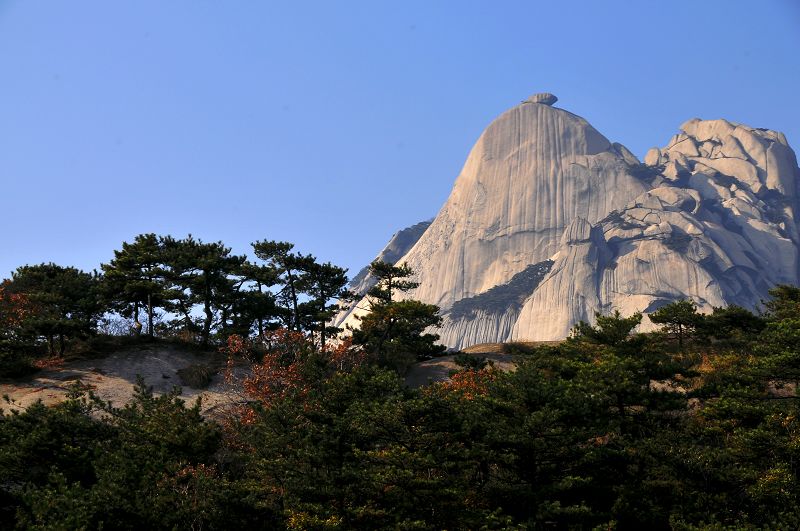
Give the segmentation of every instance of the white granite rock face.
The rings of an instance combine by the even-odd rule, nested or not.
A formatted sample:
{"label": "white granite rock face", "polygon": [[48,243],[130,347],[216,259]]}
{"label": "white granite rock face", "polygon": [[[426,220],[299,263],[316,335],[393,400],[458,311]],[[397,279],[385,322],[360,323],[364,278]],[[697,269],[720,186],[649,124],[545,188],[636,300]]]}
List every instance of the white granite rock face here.
{"label": "white granite rock face", "polygon": [[[694,300],[703,311],[733,303],[752,308],[765,296],[768,288],[777,283],[800,284],[797,187],[800,176],[795,155],[781,133],[748,127],[723,120],[689,120],[664,148],[649,150],[643,165],[622,145],[612,144],[580,117],[551,106],[556,96],[539,94],[499,116],[484,132],[474,146],[447,202],[429,227],[399,260],[415,269],[420,286],[408,296],[441,306],[445,324],[439,331],[443,343],[456,349],[477,343],[516,340],[551,340],[563,338],[578,320],[592,320],[595,311],[650,312],[671,301],[686,298]],[[341,313],[337,322],[358,326],[350,310]]]}

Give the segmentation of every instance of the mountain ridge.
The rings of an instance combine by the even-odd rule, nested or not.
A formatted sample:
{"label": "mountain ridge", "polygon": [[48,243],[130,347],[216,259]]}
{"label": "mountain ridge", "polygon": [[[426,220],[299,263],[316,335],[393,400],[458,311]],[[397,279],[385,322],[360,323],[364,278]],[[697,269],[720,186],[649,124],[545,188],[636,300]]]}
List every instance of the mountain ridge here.
{"label": "mountain ridge", "polygon": [[[441,307],[444,322],[440,332],[442,344],[455,348],[486,342],[556,340],[564,337],[578,320],[592,321],[595,311],[648,312],[672,300],[687,298],[695,301],[702,312],[730,304],[754,308],[773,284],[798,282],[797,180],[800,176],[795,155],[782,133],[728,121],[689,119],[663,148],[650,149],[642,162],[621,144],[611,142],[581,117],[554,106],[555,95],[538,94],[499,115],[478,138],[441,211],[398,260],[413,267],[421,286],[407,295]],[[521,308],[498,313],[473,305],[470,319],[452,311],[458,304],[507,285],[520,273],[547,260],[553,263],[528,294],[514,292],[514,297],[525,297]],[[336,323],[358,326],[355,306],[341,313]]]}

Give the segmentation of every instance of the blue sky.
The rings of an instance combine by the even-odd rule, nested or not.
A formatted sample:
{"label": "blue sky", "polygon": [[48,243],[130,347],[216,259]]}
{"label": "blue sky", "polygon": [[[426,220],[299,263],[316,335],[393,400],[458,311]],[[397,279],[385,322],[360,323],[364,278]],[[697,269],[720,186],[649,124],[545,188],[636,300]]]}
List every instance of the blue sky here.
{"label": "blue sky", "polygon": [[147,232],[223,241],[239,252],[249,252],[249,242],[266,238],[293,241],[299,249],[356,271],[376,254],[394,231],[437,214],[473,143],[494,116],[535,92],[555,92],[561,107],[583,116],[611,140],[623,143],[641,158],[650,146],[664,145],[682,122],[691,117],[726,119],[783,131],[796,148],[800,144],[800,2],[793,0],[632,2],[437,1],[369,2],[50,1],[0,0],[0,182],[3,186],[0,216],[0,278],[22,264],[49,261],[90,270],[109,260],[122,242]]}

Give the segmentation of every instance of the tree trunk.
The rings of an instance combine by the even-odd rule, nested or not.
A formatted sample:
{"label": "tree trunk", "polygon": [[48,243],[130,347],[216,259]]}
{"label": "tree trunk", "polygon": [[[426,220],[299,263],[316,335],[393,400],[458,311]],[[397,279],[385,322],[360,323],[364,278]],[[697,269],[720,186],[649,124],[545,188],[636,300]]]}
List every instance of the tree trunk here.
{"label": "tree trunk", "polygon": [[148,293],[147,299],[148,325],[148,336],[153,339],[154,336],[153,321],[153,314],[152,295]]}
{"label": "tree trunk", "polygon": [[300,331],[298,309],[298,304],[296,292],[294,282],[294,277],[292,274],[291,269],[287,268],[287,276],[293,308],[293,317],[292,322],[296,331]]}
{"label": "tree trunk", "polygon": [[197,330],[195,325],[191,318],[191,316],[184,300],[180,299],[178,301],[178,306],[181,313],[184,317],[184,321],[186,325],[187,330],[194,332],[198,331]]}
{"label": "tree trunk", "polygon": [[[263,338],[264,331],[263,326],[263,317],[261,316],[259,310],[259,315],[257,318],[258,333],[259,339]],[[262,285],[260,281],[256,282],[259,294],[262,294]]]}
{"label": "tree trunk", "polygon": [[59,357],[63,357],[65,350],[65,343],[64,334],[60,332],[59,337]]}
{"label": "tree trunk", "polygon": [[211,290],[207,283],[204,301],[204,310],[205,316],[202,334],[202,346],[207,346],[209,339],[211,326],[213,319],[213,313],[211,307]]}
{"label": "tree trunk", "polygon": [[135,334],[138,335],[140,334],[141,328],[139,321],[139,304],[137,300],[134,304],[134,316],[133,314],[134,322],[133,328]]}
{"label": "tree trunk", "polygon": [[223,333],[228,329],[229,309],[228,307],[223,307],[221,311],[220,320],[219,324],[220,328]]}
{"label": "tree trunk", "polygon": [[621,396],[617,396],[617,407],[620,417],[624,420],[626,416],[625,409],[625,405],[623,400]]}
{"label": "tree trunk", "polygon": [[204,310],[206,316],[204,321],[204,325],[202,333],[202,344],[204,347],[208,345],[213,315],[208,304],[207,303]]}

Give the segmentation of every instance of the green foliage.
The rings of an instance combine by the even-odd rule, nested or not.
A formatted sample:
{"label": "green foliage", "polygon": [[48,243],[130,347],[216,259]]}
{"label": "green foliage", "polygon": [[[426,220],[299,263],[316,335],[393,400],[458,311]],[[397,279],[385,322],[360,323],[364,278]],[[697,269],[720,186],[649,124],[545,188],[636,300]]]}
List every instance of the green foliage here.
{"label": "green foliage", "polygon": [[663,330],[670,334],[677,339],[680,347],[683,348],[685,340],[692,334],[702,321],[702,316],[698,314],[696,305],[693,301],[687,300],[681,300],[665,305],[649,315],[650,320],[654,323],[664,325]]}
{"label": "green foliage", "polygon": [[746,309],[735,305],[722,308],[714,308],[712,313],[702,317],[697,327],[698,335],[720,341],[739,343],[744,343],[751,341],[763,331],[766,325],[765,319],[761,316],[757,315]]}
{"label": "green foliage", "polygon": [[341,331],[330,325],[330,321],[338,310],[338,301],[349,300],[350,294],[346,288],[348,281],[345,270],[330,263],[318,263],[313,256],[291,252],[294,247],[292,243],[264,240],[252,244],[256,256],[266,262],[265,269],[271,272],[279,289],[277,293],[277,300],[282,309],[280,313],[287,328],[297,331],[307,331],[318,336],[321,348],[325,348],[327,338]]}
{"label": "green foliage", "polygon": [[100,401],[77,398],[49,409],[39,404],[0,420],[0,501],[5,521],[15,520],[20,527],[221,528],[256,526],[277,529],[623,528],[797,528],[800,518],[798,491],[800,416],[794,382],[798,377],[800,322],[792,318],[773,320],[760,335],[730,351],[675,351],[661,334],[630,334],[637,320],[612,314],[577,338],[556,345],[531,348],[513,372],[503,373],[467,357],[460,360],[472,369],[457,373],[450,382],[412,391],[394,372],[369,364],[341,370],[300,333],[287,333],[301,342],[302,354],[286,340],[268,354],[283,368],[266,374],[281,378],[267,401],[246,402],[239,416],[225,418],[224,429],[170,395],[156,397],[140,384],[133,402],[120,410]]}
{"label": "green foliage", "polygon": [[378,281],[370,290],[368,294],[371,298],[381,303],[392,303],[394,292],[406,292],[416,288],[420,284],[408,279],[413,275],[413,271],[407,264],[395,265],[379,260],[375,260],[370,265],[370,274]]}
{"label": "green foliage", "polygon": [[457,353],[453,359],[454,363],[465,370],[479,370],[483,369],[489,365],[489,363],[485,357],[479,357],[464,353]]}
{"label": "green foliage", "polygon": [[301,298],[305,281],[306,271],[311,268],[315,261],[314,256],[291,252],[295,245],[285,242],[263,240],[252,244],[256,256],[266,262],[267,266],[273,271],[280,286],[278,293],[278,299],[285,309],[284,320],[286,327],[299,332],[302,328],[303,317],[300,313]]}
{"label": "green foliage", "polygon": [[124,316],[133,318],[136,334],[141,331],[142,326],[139,320],[140,309],[145,309],[147,317],[147,332],[150,337],[155,335],[154,322],[156,308],[167,308],[170,294],[167,288],[166,276],[168,271],[165,267],[166,259],[164,240],[151,233],[136,236],[133,243],[123,242],[122,249],[114,252],[115,258],[108,263],[101,266],[104,273],[101,284],[102,293],[109,309],[116,311]]}
{"label": "green foliage", "polygon": [[240,273],[245,281],[249,285],[249,289],[240,291],[236,305],[238,311],[232,313],[232,322],[229,328],[232,333],[243,336],[248,336],[254,328],[260,338],[267,329],[272,327],[273,322],[280,313],[279,309],[276,304],[276,298],[274,293],[268,289],[277,284],[278,280],[277,272],[271,267],[246,261],[240,268]]}
{"label": "green foliage", "polygon": [[214,459],[221,446],[221,429],[200,416],[198,404],[188,409],[173,393],[156,398],[140,381],[132,402],[121,409],[95,399],[88,400],[77,395],[71,400],[50,408],[37,404],[20,413],[0,418],[0,469],[3,473],[2,498],[6,515],[11,517],[16,506],[18,526],[32,529],[112,527],[116,529],[228,528],[245,517],[246,512],[228,510],[239,505],[233,498],[239,494],[220,473]]}
{"label": "green foliage", "polygon": [[785,285],[779,285],[769,290],[771,299],[764,302],[767,318],[776,321],[787,319],[800,318],[800,287]]}
{"label": "green foliage", "polygon": [[[303,403],[281,402],[268,409],[259,410],[256,421],[242,427],[240,433],[246,448],[259,448],[257,453],[246,452],[243,457],[249,461],[246,480],[253,488],[259,505],[270,506],[281,516],[281,527],[311,529],[339,528],[344,529],[437,529],[476,528],[494,521],[497,528],[508,521],[486,506],[469,486],[482,464],[471,448],[472,442],[461,429],[463,418],[458,404],[442,394],[423,395],[405,388],[394,372],[367,367],[348,373],[337,373],[308,395]],[[281,496],[276,495],[274,485],[281,485]]]}
{"label": "green foliage", "polygon": [[[208,345],[215,331],[223,338],[233,334],[248,336],[255,327],[260,335],[276,326],[275,319],[281,317],[300,323],[295,312],[277,307],[276,298],[284,301],[294,289],[294,304],[288,304],[296,310],[301,303],[299,298],[306,287],[303,283],[311,267],[317,274],[311,284],[321,292],[320,297],[339,294],[332,285],[334,272],[342,278],[340,289],[346,282],[344,271],[329,264],[318,265],[313,258],[289,253],[293,245],[282,242],[259,242],[253,245],[257,255],[268,263],[258,264],[246,261],[245,257],[234,255],[221,242],[205,243],[190,236],[184,239],[144,234],[136,237],[132,244],[124,243],[121,251],[115,251],[115,259],[103,266],[104,274],[103,285],[108,307],[123,316],[132,318],[138,334],[140,309],[144,309],[148,319],[147,332],[152,336],[156,329],[154,321],[155,310],[159,308],[180,317],[170,325],[196,335],[203,346]],[[327,298],[322,305],[313,308],[328,319],[329,309]],[[269,289],[282,282],[288,283],[277,294]]]}
{"label": "green foliage", "polygon": [[[329,324],[338,309],[337,301],[348,299],[346,270],[329,263],[320,263],[312,256],[292,252],[293,245],[287,242],[261,241],[253,244],[255,254],[263,263],[248,262],[245,256],[234,255],[222,242],[206,243],[191,236],[182,239],[152,234],[137,235],[131,243],[125,241],[109,263],[102,265],[103,275],[90,275],[72,268],[49,264],[20,267],[11,279],[0,283],[0,351],[10,360],[9,342],[30,347],[46,342],[52,355],[57,349],[62,356],[69,340],[85,337],[96,330],[97,320],[105,313],[112,312],[128,320],[131,335],[138,335],[146,329],[148,336],[179,337],[206,347],[223,342],[230,335],[248,336],[255,331],[260,336],[283,325],[295,330],[314,335],[322,346],[340,331]],[[23,327],[15,317],[25,315]],[[13,299],[24,294],[24,300]]]}
{"label": "green foliage", "polygon": [[34,309],[25,316],[21,323],[22,335],[28,335],[37,341],[46,340],[51,355],[56,354],[56,340],[58,344],[58,354],[63,356],[66,346],[66,341],[71,338],[86,337],[96,329],[96,325],[103,308],[97,295],[98,279],[96,275],[87,273],[71,267],[64,267],[51,263],[31,266],[22,266],[13,273],[11,281],[7,284],[9,292],[24,295],[30,302]]}
{"label": "green foliage", "polygon": [[361,347],[382,366],[393,369],[403,375],[415,361],[432,357],[444,351],[444,347],[435,343],[439,339],[438,335],[426,332],[428,328],[440,326],[441,322],[437,306],[423,303],[415,300],[393,300],[393,294],[410,290],[418,285],[407,278],[413,274],[407,265],[395,266],[376,260],[371,266],[371,272],[377,279],[377,283],[370,291],[370,312],[362,317],[359,329],[353,330],[353,343]]}
{"label": "green foliage", "polygon": [[0,378],[20,378],[37,372],[38,370],[33,364],[34,358],[23,351],[12,348],[0,346]]}
{"label": "green foliage", "polygon": [[304,305],[303,313],[308,315],[309,324],[305,327],[312,332],[316,330],[319,334],[321,348],[324,349],[326,344],[326,338],[330,335],[340,332],[338,328],[331,326],[330,322],[340,309],[339,302],[352,299],[352,295],[346,288],[348,281],[345,269],[326,263],[320,264],[316,262],[312,262],[307,269],[304,281],[304,290],[310,298]]}
{"label": "green foliage", "polygon": [[[190,236],[185,239],[177,240],[170,237],[163,238],[163,243],[167,266],[169,270],[167,276],[173,295],[173,306],[183,318],[183,322],[188,330],[199,333],[201,346],[208,345],[215,320],[221,320],[220,325],[224,326],[226,322],[224,314],[229,311],[236,298],[231,296],[241,288],[242,280],[235,277],[245,261],[245,256],[231,255],[231,249],[220,242],[205,243]],[[202,317],[197,323],[191,313],[196,305],[202,313]]]}
{"label": "green foliage", "polygon": [[607,316],[599,313],[595,314],[596,325],[592,326],[582,320],[576,324],[572,331],[572,337],[604,345],[615,346],[627,341],[631,338],[631,333],[641,322],[642,317],[641,313],[636,313],[628,317],[622,317],[619,311],[615,310],[612,314]]}
{"label": "green foliage", "polygon": [[787,383],[797,385],[800,381],[800,301],[800,290],[787,286],[779,286],[769,292],[773,295],[773,299],[766,304],[768,310],[766,326],[758,338],[758,344],[755,350],[759,357],[759,364],[764,372],[772,378],[773,383],[780,385]]}

